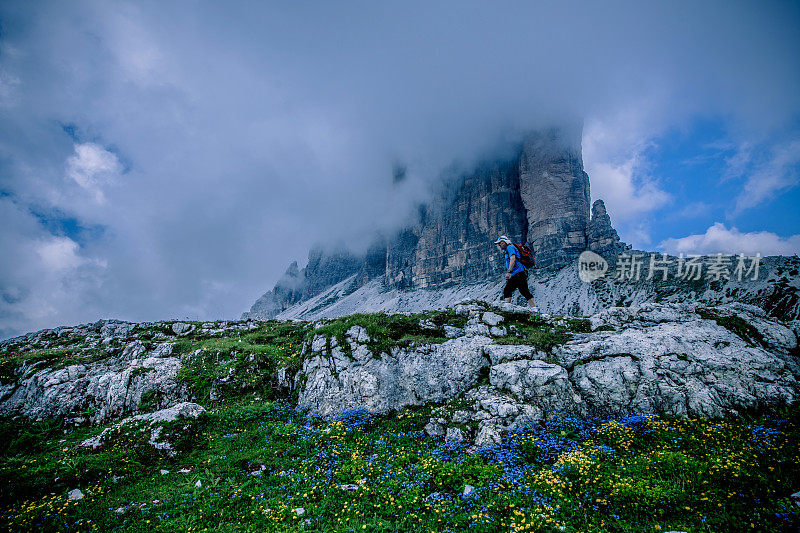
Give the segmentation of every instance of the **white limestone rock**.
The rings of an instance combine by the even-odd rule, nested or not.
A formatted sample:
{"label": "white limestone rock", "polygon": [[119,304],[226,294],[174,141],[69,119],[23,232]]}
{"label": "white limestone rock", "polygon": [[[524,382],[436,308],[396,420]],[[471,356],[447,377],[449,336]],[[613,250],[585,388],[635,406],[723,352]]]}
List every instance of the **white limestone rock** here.
{"label": "white limestone rock", "polygon": [[441,424],[434,420],[430,420],[426,425],[423,430],[430,436],[435,438],[440,437],[444,437],[446,433],[445,428]]}
{"label": "white limestone rock", "polygon": [[566,369],[558,365],[549,363],[539,360],[519,360],[496,365],[491,368],[489,379],[491,385],[501,390],[507,390],[522,400],[526,400],[543,409],[571,411],[575,410],[578,403],[575,398],[575,394]]}
{"label": "white limestone rock", "polygon": [[504,317],[491,311],[483,313],[482,319],[484,323],[490,326],[498,326],[504,319]]}
{"label": "white limestone rock", "polygon": [[481,370],[490,363],[484,355],[484,349],[492,340],[483,336],[472,336],[452,339],[440,344],[425,345],[412,349],[393,348],[390,354],[382,354],[380,358],[372,357],[365,360],[354,360],[346,357],[330,359],[320,355],[312,355],[304,360],[301,373],[306,376],[304,385],[300,391],[298,402],[301,407],[309,408],[323,417],[331,417],[350,408],[362,407],[374,413],[384,413],[407,406],[446,401],[477,384]]}
{"label": "white limestone rock", "polygon": [[350,341],[362,344],[367,343],[371,340],[365,328],[359,325],[355,325],[348,329],[345,335]]}
{"label": "white limestone rock", "polygon": [[129,417],[103,430],[100,434],[84,440],[77,446],[95,449],[102,447],[110,433],[114,430],[136,422],[143,422],[150,427],[150,433],[149,444],[155,448],[164,451],[169,457],[174,457],[175,453],[170,444],[161,439],[162,428],[158,423],[170,422],[178,419],[197,418],[205,409],[200,405],[189,402],[184,402],[177,405],[151,413]]}
{"label": "white limestone rock", "polygon": [[[149,355],[140,341],[134,341],[126,346],[121,354],[96,363],[72,365],[61,369],[42,368],[38,370],[27,370],[16,382],[0,387],[0,415],[9,416],[19,415],[31,418],[63,418],[69,423],[75,425],[96,425],[137,412],[143,394],[150,390],[158,390],[162,405],[176,404],[188,399],[190,390],[176,379],[181,365],[180,358],[168,356],[174,346],[170,343],[161,344]],[[80,414],[88,409],[95,411],[90,415]]]}
{"label": "white limestone rock", "polygon": [[435,331],[439,329],[433,321],[429,319],[423,319],[419,321],[419,327],[424,330],[429,331]]}
{"label": "white limestone rock", "polygon": [[187,323],[178,322],[173,324],[171,328],[174,333],[180,336],[188,334],[192,332],[195,328],[195,326]]}
{"label": "white limestone rock", "polygon": [[445,441],[462,442],[466,440],[466,437],[464,433],[460,428],[454,427],[449,427],[446,431],[445,437]]}
{"label": "white limestone rock", "polygon": [[464,330],[466,336],[490,336],[490,331],[488,326],[484,324],[480,323],[476,323],[472,324],[467,324]]}
{"label": "white limestone rock", "polygon": [[[760,331],[772,351],[747,341],[714,320],[701,318],[692,307],[681,304],[647,304],[624,309],[616,307],[600,314],[612,316],[620,330],[612,334],[590,335],[555,349],[554,353],[561,364],[568,368],[577,393],[590,405],[608,412],[655,412],[688,416],[723,416],[738,413],[741,409],[797,401],[800,369],[797,359],[787,354],[792,344],[788,328],[745,307],[735,306],[731,311]],[[710,309],[717,317],[727,313],[725,306]]]}
{"label": "white limestone rock", "polygon": [[444,325],[445,336],[448,338],[454,338],[465,335],[464,329],[455,327],[448,325]]}
{"label": "white limestone rock", "polygon": [[542,359],[544,354],[540,354],[535,347],[526,345],[497,345],[493,344],[486,347],[485,352],[489,358],[493,366],[504,362],[522,359]]}
{"label": "white limestone rock", "polygon": [[496,424],[488,423],[486,421],[482,421],[479,425],[478,433],[475,439],[474,445],[478,447],[488,447],[500,444],[502,437],[501,431]]}
{"label": "white limestone rock", "polygon": [[505,327],[496,326],[492,326],[490,329],[490,335],[494,337],[503,336],[507,335],[507,331]]}

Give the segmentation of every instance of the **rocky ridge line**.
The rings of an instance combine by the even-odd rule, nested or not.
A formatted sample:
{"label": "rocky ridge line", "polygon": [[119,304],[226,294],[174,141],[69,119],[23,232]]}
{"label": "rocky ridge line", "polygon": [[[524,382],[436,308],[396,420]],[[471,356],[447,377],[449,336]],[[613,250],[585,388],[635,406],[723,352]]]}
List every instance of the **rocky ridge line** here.
{"label": "rocky ridge line", "polygon": [[[693,417],[724,417],[795,402],[800,394],[799,321],[782,323],[757,307],[736,302],[717,306],[677,303],[614,307],[585,318],[554,315],[532,320],[525,308],[475,301],[461,303],[439,316],[443,323],[422,319],[414,330],[431,332],[410,344],[392,343],[368,333],[369,324],[354,316],[343,336],[322,334],[330,321],[295,326],[310,333],[301,347],[297,365],[281,366],[270,376],[258,374],[255,361],[242,366],[247,377],[274,380],[276,387],[296,396],[299,405],[322,417],[332,418],[349,409],[364,409],[374,414],[387,414],[409,406],[438,405],[427,427],[429,434],[469,440],[480,446],[496,441],[505,431],[546,420],[555,411],[583,416],[653,413]],[[0,415],[36,418],[57,417],[69,425],[103,424],[111,420],[140,415],[144,396],[157,392],[158,401],[150,407],[162,410],[193,401],[204,403],[224,401],[223,387],[242,388],[235,375],[216,376],[207,397],[199,398],[177,376],[187,362],[173,351],[179,338],[201,334],[205,338],[230,337],[260,327],[256,322],[191,324],[176,322],[137,324],[103,321],[94,324],[40,331],[0,343],[0,354],[78,343],[88,350],[99,350],[103,357],[77,362],[58,360],[27,361],[0,376]]]}

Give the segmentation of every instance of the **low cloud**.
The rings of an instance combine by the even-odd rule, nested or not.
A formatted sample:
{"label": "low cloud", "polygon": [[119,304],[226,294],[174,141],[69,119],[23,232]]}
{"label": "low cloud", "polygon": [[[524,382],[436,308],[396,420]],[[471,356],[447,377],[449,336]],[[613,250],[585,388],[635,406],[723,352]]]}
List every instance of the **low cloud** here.
{"label": "low cloud", "polygon": [[762,256],[777,255],[792,255],[800,253],[800,235],[794,235],[784,238],[774,233],[765,231],[742,233],[734,227],[728,229],[723,223],[715,222],[704,234],[690,235],[685,237],[666,239],[659,244],[658,248],[669,254],[677,255],[681,252],[685,255],[706,255],[719,253],[752,256],[758,254]]}
{"label": "low cloud", "polygon": [[32,214],[6,197],[0,197],[0,226],[14,228],[13,232],[0,232],[0,247],[5,257],[0,264],[0,338],[19,332],[51,324],[54,316],[69,318],[68,323],[84,322],[94,320],[98,313],[103,312],[104,305],[97,300],[105,279],[107,264],[99,258],[87,256],[78,243],[65,236],[55,236],[46,231]]}
{"label": "low cloud", "polygon": [[[3,208],[0,241],[0,335],[106,317],[133,320],[235,318],[280,278],[291,260],[303,260],[310,245],[341,240],[363,246],[376,231],[400,227],[451,162],[467,167],[477,159],[495,156],[529,129],[565,119],[585,118],[585,160],[594,198],[603,198],[624,241],[648,243],[653,213],[671,201],[670,193],[648,165],[647,151],[653,138],[702,116],[723,117],[728,130],[747,133],[731,139],[738,146],[793,123],[800,112],[800,8],[794,4],[712,1],[694,4],[688,17],[685,4],[632,2],[609,4],[512,2],[503,8],[472,2],[325,3],[185,3],[76,1],[0,2],[0,200]],[[785,174],[763,193],[764,197],[786,190]],[[400,164],[408,170],[401,185],[392,184],[392,170]],[[67,222],[55,224],[47,216],[60,216]]]}
{"label": "low cloud", "polygon": [[52,272],[64,271],[77,268],[86,261],[77,254],[79,247],[77,243],[66,237],[53,237],[35,245],[35,249],[41,260],[41,263],[44,268]]}

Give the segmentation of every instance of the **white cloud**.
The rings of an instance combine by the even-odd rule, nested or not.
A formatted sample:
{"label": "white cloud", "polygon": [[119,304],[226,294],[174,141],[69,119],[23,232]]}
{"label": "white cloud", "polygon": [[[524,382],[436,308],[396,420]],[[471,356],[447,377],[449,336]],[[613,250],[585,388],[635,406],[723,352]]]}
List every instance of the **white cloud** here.
{"label": "white cloud", "polygon": [[122,172],[122,166],[116,155],[108,151],[101,146],[94,143],[74,144],[75,154],[67,159],[67,176],[73,180],[84,189],[89,192],[97,203],[105,203],[106,199],[102,187],[112,182]]}
{"label": "white cloud", "polygon": [[649,171],[650,165],[645,155],[646,150],[652,146],[652,140],[659,132],[651,110],[646,104],[633,104],[623,110],[590,121],[585,125],[583,139],[583,155],[585,169],[590,178],[592,200],[602,199],[612,217],[612,222],[623,240],[639,248],[651,243],[648,215],[672,201],[672,195],[662,188],[659,182]]}
{"label": "white cloud", "polygon": [[19,100],[18,89],[20,82],[19,78],[12,75],[0,68],[0,108],[10,107],[16,104]]}
{"label": "white cloud", "polygon": [[647,111],[632,106],[623,112],[607,118],[590,121],[585,127],[583,139],[583,153],[586,170],[590,177],[593,199],[603,199],[614,220],[622,222],[637,219],[667,204],[672,198],[670,194],[661,188],[659,183],[648,171],[649,164],[643,152],[651,146],[650,139],[658,132],[650,129]]}
{"label": "white cloud", "polygon": [[[323,3],[311,12],[296,3],[272,4],[218,3],[22,2],[19,8],[1,0],[0,68],[14,105],[0,108],[2,189],[42,213],[56,207],[71,224],[102,231],[86,232],[77,251],[67,241],[42,252],[55,266],[82,258],[107,257],[108,268],[98,273],[93,263],[52,271],[33,245],[49,238],[35,217],[0,219],[0,256],[14,259],[0,262],[0,293],[16,303],[0,310],[0,330],[17,331],[102,317],[150,320],[192,313],[204,318],[237,317],[318,239],[325,242],[393,225],[416,198],[402,200],[391,186],[392,162],[408,163],[410,179],[425,182],[447,164],[490,154],[498,138],[566,116],[587,118],[586,160],[594,198],[603,198],[622,239],[633,244],[647,240],[653,211],[670,200],[646,161],[650,139],[698,115],[758,122],[765,130],[795,118],[800,108],[800,62],[796,62],[797,11],[785,6],[717,1],[694,5],[691,18],[680,5],[633,2],[613,7],[576,2],[516,5],[513,9],[484,9],[464,3],[373,3],[346,8]],[[102,139],[120,148],[133,169],[119,180],[119,160],[101,146],[74,145],[58,124],[73,124],[82,139]],[[45,319],[5,318],[1,312],[22,313],[25,303],[55,310]]]}
{"label": "white cloud", "polygon": [[711,205],[705,202],[701,201],[693,202],[688,204],[682,209],[678,213],[679,218],[696,218],[703,215],[707,213],[712,209]]}
{"label": "white cloud", "polygon": [[716,222],[703,234],[690,235],[685,237],[666,239],[659,244],[659,249],[671,254],[695,254],[704,255],[720,253],[729,254],[744,254],[748,256],[752,256],[758,253],[762,256],[775,255],[792,255],[800,253],[800,235],[794,235],[784,238],[766,231],[743,233],[733,227],[729,229],[722,223]]}
{"label": "white cloud", "polygon": [[[769,159],[761,164],[757,164],[752,172],[748,177],[742,191],[738,196],[732,214],[737,215],[746,209],[759,205],[786,190],[798,185],[800,181],[800,138],[776,145],[772,148]],[[734,166],[738,174],[743,174],[742,165],[742,159],[749,161],[751,158],[748,147],[739,151],[742,156],[735,159]]]}
{"label": "white cloud", "polygon": [[143,88],[167,85],[174,81],[171,71],[167,64],[167,60],[157,40],[150,30],[148,23],[142,20],[143,15],[138,6],[130,4],[116,6],[106,11],[108,27],[104,35],[108,40],[110,50],[126,79]]}
{"label": "white cloud", "polygon": [[603,198],[609,211],[620,221],[630,220],[647,214],[667,204],[671,199],[671,195],[648,177],[638,173],[642,166],[642,159],[641,154],[632,154],[630,158],[619,163],[605,162],[593,162],[589,173],[594,187],[598,192],[597,198]]}
{"label": "white cloud", "polygon": [[76,268],[86,261],[78,255],[79,245],[74,241],[67,237],[54,237],[36,244],[36,251],[45,267],[52,271],[61,271]]}
{"label": "white cloud", "polygon": [[18,332],[81,322],[96,320],[99,310],[95,299],[106,278],[108,264],[104,258],[87,253],[73,240],[65,236],[55,236],[49,233],[28,210],[7,198],[0,198],[0,225],[5,231],[0,232],[0,249],[5,260],[0,263],[0,338]]}

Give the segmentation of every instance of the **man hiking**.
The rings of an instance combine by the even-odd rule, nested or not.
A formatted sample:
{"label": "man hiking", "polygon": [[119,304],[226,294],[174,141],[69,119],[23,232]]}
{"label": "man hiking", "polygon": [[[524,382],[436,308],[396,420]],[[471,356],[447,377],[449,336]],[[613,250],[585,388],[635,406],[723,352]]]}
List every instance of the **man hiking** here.
{"label": "man hiking", "polygon": [[500,236],[495,243],[505,252],[506,268],[505,278],[507,281],[503,292],[503,296],[506,302],[511,302],[511,297],[515,289],[519,289],[520,293],[526,298],[529,305],[534,313],[538,313],[539,309],[535,305],[533,297],[528,287],[527,276],[527,269],[521,262],[521,254],[517,247],[511,241],[507,236]]}

